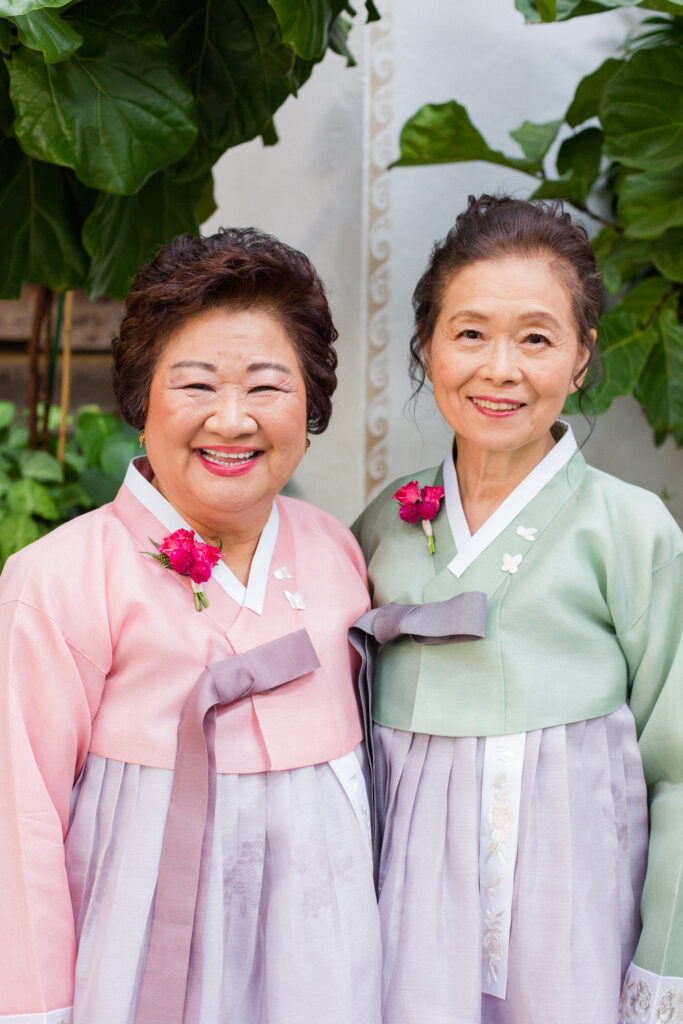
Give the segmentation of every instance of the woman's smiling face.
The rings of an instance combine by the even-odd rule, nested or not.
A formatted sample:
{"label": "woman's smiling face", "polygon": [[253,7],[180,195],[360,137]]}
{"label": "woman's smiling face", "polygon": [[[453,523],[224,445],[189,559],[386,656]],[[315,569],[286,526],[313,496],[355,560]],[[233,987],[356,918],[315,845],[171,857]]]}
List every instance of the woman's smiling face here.
{"label": "woman's smiling face", "polygon": [[459,453],[463,444],[471,451],[502,451],[540,460],[551,444],[549,430],[560,413],[568,394],[577,389],[573,381],[586,359],[588,351],[580,344],[567,285],[548,260],[512,256],[470,264],[455,274],[445,288],[441,310],[432,337],[424,346],[425,365],[440,412],[455,432]]}
{"label": "woman's smiling face", "polygon": [[272,315],[258,310],[238,311],[213,309],[189,319],[172,335],[162,352],[152,377],[145,427],[145,441],[157,488],[204,539],[227,538],[253,525],[258,534],[269,517],[273,499],[292,475],[305,450],[307,413],[305,384],[295,349],[282,325]]}

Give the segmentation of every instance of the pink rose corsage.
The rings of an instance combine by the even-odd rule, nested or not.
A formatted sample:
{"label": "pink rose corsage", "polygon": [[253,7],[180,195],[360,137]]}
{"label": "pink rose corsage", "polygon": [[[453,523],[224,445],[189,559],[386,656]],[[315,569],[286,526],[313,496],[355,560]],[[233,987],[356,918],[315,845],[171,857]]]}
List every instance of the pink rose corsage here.
{"label": "pink rose corsage", "polygon": [[209,545],[197,540],[192,530],[178,529],[158,543],[150,538],[151,542],[157,550],[153,552],[142,552],[150,555],[161,565],[181,575],[189,576],[191,580],[196,610],[200,611],[209,606],[209,600],[202,586],[210,578],[213,568],[221,558],[221,548]]}
{"label": "pink rose corsage", "polygon": [[392,497],[400,503],[399,516],[406,523],[416,523],[419,519],[427,539],[429,553],[433,555],[435,551],[435,545],[431,521],[437,516],[444,493],[444,487],[424,486],[421,490],[416,481],[411,481],[395,492]]}

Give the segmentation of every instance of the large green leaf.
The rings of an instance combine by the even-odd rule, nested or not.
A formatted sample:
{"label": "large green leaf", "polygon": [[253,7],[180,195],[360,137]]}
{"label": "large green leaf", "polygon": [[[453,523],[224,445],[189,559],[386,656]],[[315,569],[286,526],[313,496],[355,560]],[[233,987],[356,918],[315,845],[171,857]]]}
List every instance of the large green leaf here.
{"label": "large green leaf", "polygon": [[635,238],[656,238],[669,228],[683,224],[683,166],[668,172],[644,172],[629,174],[624,177],[618,203],[619,214],[627,234]]}
{"label": "large green leaf", "polygon": [[600,169],[604,136],[600,129],[593,127],[589,127],[566,139],[562,144],[558,153],[557,162],[557,169],[562,176],[567,175],[575,186],[579,199],[584,200],[598,176]]}
{"label": "large green leaf", "polygon": [[56,63],[70,57],[81,45],[83,41],[82,36],[76,31],[54,10],[47,9],[30,12],[12,19],[17,29],[19,41],[28,48],[42,52],[46,63]]}
{"label": "large green leaf", "polygon": [[518,128],[509,133],[511,138],[518,143],[526,158],[534,163],[542,160],[554,140],[561,125],[561,119],[544,123],[533,123],[526,121]]}
{"label": "large green leaf", "polygon": [[152,257],[161,246],[180,233],[187,231],[199,233],[198,207],[207,183],[205,178],[186,183],[172,181],[168,172],[161,172],[150,179],[134,196],[115,196],[101,193],[92,213],[85,223],[83,233],[83,242],[92,259],[88,282],[88,289],[92,298],[105,294],[117,298],[125,297],[134,274],[141,265]]}
{"label": "large green leaf", "polygon": [[683,226],[671,229],[655,240],[652,244],[653,261],[659,272],[672,281],[683,282]]}
{"label": "large green leaf", "polygon": [[640,50],[613,75],[605,86],[600,106],[600,118],[606,133],[605,156],[628,166],[650,171],[668,171],[683,163],[683,53],[676,47],[663,46]]}
{"label": "large green leaf", "polygon": [[658,277],[648,279],[630,291],[614,310],[601,319],[598,334],[598,343],[605,378],[592,394],[597,414],[606,411],[616,397],[631,393],[658,338],[656,319],[660,306],[671,289],[670,283]]}
{"label": "large green leaf", "polygon": [[508,156],[501,152],[491,149],[471,122],[465,108],[454,100],[440,104],[429,104],[423,107],[403,126],[400,137],[400,158],[393,166],[404,166],[458,162],[480,160],[510,167],[533,174],[540,170],[540,162]]}
{"label": "large green leaf", "polygon": [[515,5],[520,12],[524,14],[527,21],[533,23],[550,20],[564,21],[570,18],[589,14],[602,13],[607,10],[616,7],[628,7],[638,5],[642,0],[594,0],[557,0],[556,7],[556,19],[547,18],[551,8],[540,0],[515,0]]}
{"label": "large green leaf", "polygon": [[592,240],[593,249],[601,271],[603,282],[609,291],[616,294],[622,287],[625,281],[642,272],[652,263],[652,245],[650,241],[629,238],[622,233],[615,231],[612,227],[606,226]]}
{"label": "large green leaf", "polygon": [[577,86],[573,99],[565,115],[565,120],[570,126],[575,127],[581,124],[586,120],[598,115],[600,102],[603,91],[607,83],[625,62],[614,58],[609,58],[593,72],[582,79]]}
{"label": "large green leaf", "polygon": [[679,15],[683,14],[683,0],[644,0],[638,5],[642,8],[668,14]]}
{"label": "large green leaf", "polygon": [[58,520],[59,514],[54,501],[46,487],[37,481],[29,478],[16,481],[12,484],[7,492],[6,499],[9,510],[16,513],[25,513],[38,516],[49,521]]}
{"label": "large green leaf", "polygon": [[600,325],[599,338],[600,356],[605,378],[593,394],[596,411],[599,415],[608,408],[616,397],[631,393],[641,373],[649,355],[658,338],[657,330],[653,323],[643,329],[639,316],[619,311],[618,309],[603,318]]}
{"label": "large green leaf", "polygon": [[41,534],[39,527],[30,514],[25,513],[0,515],[0,551],[3,561],[28,544],[36,540]]}
{"label": "large green leaf", "polygon": [[73,0],[0,0],[0,17],[9,17],[20,16],[36,10],[48,8],[62,8],[73,2]]}
{"label": "large green leaf", "polygon": [[152,173],[178,159],[189,149],[197,133],[192,118],[192,98],[176,68],[164,40],[130,0],[124,0],[110,7],[95,0],[86,0],[68,12],[69,24],[84,37],[83,45],[70,59],[48,66],[34,52],[19,48],[9,60],[11,98],[18,115],[14,127],[21,147],[32,157],[72,167],[78,178],[91,187],[118,194],[134,193]]}
{"label": "large green leaf", "polygon": [[660,314],[657,324],[660,340],[653,350],[636,388],[636,396],[644,407],[648,421],[655,431],[656,438],[660,443],[670,430],[679,435],[683,430],[683,328],[676,315],[676,303],[673,299]]}
{"label": "large green leaf", "polygon": [[0,298],[18,298],[23,283],[42,283],[56,290],[81,287],[87,272],[88,259],[80,240],[80,208],[70,181],[71,172],[27,158],[11,138],[0,138],[0,221],[5,242],[0,248]]}
{"label": "large green leaf", "polygon": [[346,8],[346,0],[316,0],[303,4],[298,0],[269,0],[270,5],[276,13],[284,41],[292,45],[298,54],[307,60],[314,60],[322,57],[329,43],[332,26],[336,18]]}
{"label": "large green leaf", "polygon": [[275,111],[292,91],[289,76],[295,61],[295,50],[284,42],[275,12],[266,0],[251,0],[248,4],[235,0],[222,0],[221,4],[208,0],[142,0],[142,5],[166,38],[177,65],[195,98],[195,115],[200,134],[195,150],[189,155],[184,177],[195,177],[208,168],[226,149],[259,136]]}

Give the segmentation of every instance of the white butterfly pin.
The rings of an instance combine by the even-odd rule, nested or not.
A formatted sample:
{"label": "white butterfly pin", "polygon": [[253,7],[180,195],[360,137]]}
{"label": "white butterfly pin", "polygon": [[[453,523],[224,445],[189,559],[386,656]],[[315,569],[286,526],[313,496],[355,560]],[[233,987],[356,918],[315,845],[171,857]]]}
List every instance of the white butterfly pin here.
{"label": "white butterfly pin", "polygon": [[523,559],[523,554],[510,555],[509,553],[504,553],[502,560],[502,571],[514,574],[516,573]]}
{"label": "white butterfly pin", "polygon": [[300,592],[298,591],[293,593],[285,589],[284,595],[294,610],[306,610],[306,605]]}
{"label": "white butterfly pin", "polygon": [[274,571],[274,577],[279,580],[282,579],[291,579],[292,576],[289,570],[286,566],[282,566]]}
{"label": "white butterfly pin", "polygon": [[516,531],[517,535],[530,542],[534,542],[537,532],[537,528],[518,526]]}

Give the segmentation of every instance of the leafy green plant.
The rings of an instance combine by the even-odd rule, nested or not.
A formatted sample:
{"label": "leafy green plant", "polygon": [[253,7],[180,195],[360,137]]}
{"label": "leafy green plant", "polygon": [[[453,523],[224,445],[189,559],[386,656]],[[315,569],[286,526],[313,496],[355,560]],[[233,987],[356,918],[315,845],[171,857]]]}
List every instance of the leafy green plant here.
{"label": "leafy green plant", "polygon": [[26,413],[18,415],[14,402],[0,402],[0,568],[12,553],[77,515],[111,500],[117,492],[130,460],[138,451],[137,432],[113,414],[104,413],[95,405],[82,407],[76,417],[75,426],[67,441],[63,465],[55,457],[60,410],[53,406],[48,417],[48,450],[32,450],[28,448],[29,433],[26,423]]}
{"label": "leafy green plant", "polygon": [[[39,283],[57,291],[84,288],[92,295],[125,296],[132,273],[162,245],[179,232],[196,231],[214,209],[211,167],[226,150],[261,135],[266,145],[278,141],[272,117],[289,95],[296,95],[329,48],[353,61],[345,42],[355,10],[344,0],[248,0],[112,0],[0,0],[0,215],[7,244],[0,246],[0,298],[15,298],[24,283]],[[371,0],[366,0],[368,21],[379,17]]]}
{"label": "leafy green plant", "polygon": [[[509,134],[523,155],[511,155],[491,148],[470,120],[465,107],[455,101],[423,106],[401,129],[399,166],[480,160],[513,168],[535,178],[531,198],[562,198],[590,217],[599,229],[592,242],[606,287],[616,297],[609,312],[602,319],[598,337],[605,378],[593,395],[597,413],[605,411],[617,396],[634,394],[642,406],[659,445],[671,433],[679,446],[683,443],[683,126],[683,0],[516,0],[516,5],[529,22],[561,20],[614,8],[636,6],[663,13],[646,19],[619,58],[610,58],[581,80],[563,117],[541,124],[526,122]],[[548,170],[551,148],[558,138],[562,143],[554,148],[554,170]],[[578,411],[572,396],[567,411]]]}

